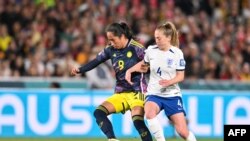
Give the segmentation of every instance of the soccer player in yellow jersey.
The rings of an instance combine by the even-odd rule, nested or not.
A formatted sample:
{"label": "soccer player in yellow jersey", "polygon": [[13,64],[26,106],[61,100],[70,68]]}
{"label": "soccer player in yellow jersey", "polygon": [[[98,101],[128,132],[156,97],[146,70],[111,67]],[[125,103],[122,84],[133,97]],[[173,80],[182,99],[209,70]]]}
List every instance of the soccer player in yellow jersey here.
{"label": "soccer player in yellow jersey", "polygon": [[144,46],[137,42],[134,38],[130,29],[126,23],[112,23],[106,30],[107,38],[109,42],[109,46],[99,53],[96,58],[85,65],[80,67],[73,68],[71,72],[74,76],[78,73],[83,73],[90,70],[94,68],[101,63],[105,62],[106,60],[111,59],[112,65],[116,75],[116,84],[114,94],[95,109],[94,114],[97,123],[103,132],[107,137],[111,141],[117,141],[113,129],[112,125],[110,121],[107,117],[109,114],[118,113],[124,113],[129,110],[131,111],[131,114],[134,125],[141,137],[142,141],[152,141],[152,137],[148,129],[145,124],[144,119],[144,112],[143,108],[144,104],[144,92],[146,88],[146,81],[142,73],[134,73],[131,78],[135,83],[131,86],[125,79],[125,74],[128,69],[136,64],[141,61],[144,57]]}

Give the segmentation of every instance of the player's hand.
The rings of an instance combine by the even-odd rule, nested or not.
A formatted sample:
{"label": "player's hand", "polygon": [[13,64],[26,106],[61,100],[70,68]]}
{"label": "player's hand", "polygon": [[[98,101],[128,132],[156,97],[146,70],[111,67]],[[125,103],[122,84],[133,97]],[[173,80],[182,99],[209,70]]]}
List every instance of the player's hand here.
{"label": "player's hand", "polygon": [[163,79],[164,80],[160,80],[159,83],[161,86],[166,87],[167,87],[171,85],[169,80]]}
{"label": "player's hand", "polygon": [[131,71],[128,69],[126,72],[125,76],[125,80],[131,85],[133,85],[133,82],[131,80]]}
{"label": "player's hand", "polygon": [[73,69],[72,67],[71,74],[73,76],[74,76],[78,74],[79,72],[80,74],[80,71],[78,67],[74,67]]}
{"label": "player's hand", "polygon": [[149,65],[144,63],[141,65],[141,70],[145,73],[148,71],[149,67]]}

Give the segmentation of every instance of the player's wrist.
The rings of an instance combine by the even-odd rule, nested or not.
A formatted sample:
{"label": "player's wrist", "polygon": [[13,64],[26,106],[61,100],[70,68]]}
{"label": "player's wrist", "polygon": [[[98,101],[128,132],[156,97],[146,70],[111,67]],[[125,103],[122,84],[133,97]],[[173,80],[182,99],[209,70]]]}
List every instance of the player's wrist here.
{"label": "player's wrist", "polygon": [[128,73],[132,73],[133,71],[131,68],[127,70]]}

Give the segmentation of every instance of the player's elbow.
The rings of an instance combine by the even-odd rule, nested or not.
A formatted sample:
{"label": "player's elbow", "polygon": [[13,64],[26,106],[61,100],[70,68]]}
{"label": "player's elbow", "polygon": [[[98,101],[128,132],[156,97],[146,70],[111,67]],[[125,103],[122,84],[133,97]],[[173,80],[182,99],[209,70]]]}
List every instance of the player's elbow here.
{"label": "player's elbow", "polygon": [[180,82],[184,81],[184,76],[181,76],[179,79]]}

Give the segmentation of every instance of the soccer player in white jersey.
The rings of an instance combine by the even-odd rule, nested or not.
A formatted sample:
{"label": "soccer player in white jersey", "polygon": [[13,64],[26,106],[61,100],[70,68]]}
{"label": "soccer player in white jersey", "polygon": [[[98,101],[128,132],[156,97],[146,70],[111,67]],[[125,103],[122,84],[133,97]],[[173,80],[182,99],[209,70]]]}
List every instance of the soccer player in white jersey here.
{"label": "soccer player in white jersey", "polygon": [[144,109],[149,128],[152,134],[153,134],[157,141],[165,141],[164,133],[162,127],[157,118],[157,116],[163,109],[166,115],[170,119],[174,126],[177,132],[181,137],[187,141],[196,141],[194,134],[188,129],[185,117],[185,110],[183,109],[182,96],[180,88],[177,83],[184,80],[185,60],[182,51],[178,48],[179,44],[178,34],[174,24],[170,22],[166,22],[156,28],[154,36],[155,36],[156,45],[149,46],[145,53],[144,60],[140,62],[131,68],[127,70],[126,75],[126,80],[132,85],[131,77],[132,73],[137,72],[143,72],[147,71],[147,68],[150,68],[150,73],[146,99]]}

